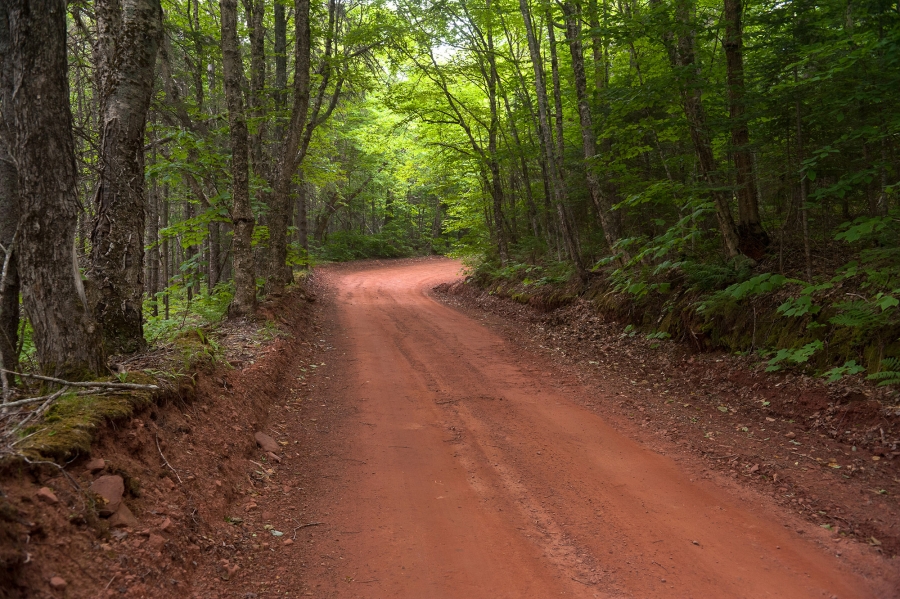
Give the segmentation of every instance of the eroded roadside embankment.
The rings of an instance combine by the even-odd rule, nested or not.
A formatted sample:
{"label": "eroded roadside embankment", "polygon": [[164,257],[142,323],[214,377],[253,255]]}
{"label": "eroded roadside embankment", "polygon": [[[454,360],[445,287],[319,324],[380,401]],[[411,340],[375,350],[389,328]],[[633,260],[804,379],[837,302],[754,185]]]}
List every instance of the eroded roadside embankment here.
{"label": "eroded roadside embankment", "polygon": [[[0,477],[0,597],[160,597],[191,596],[193,584],[211,572],[221,580],[236,570],[220,554],[227,553],[232,533],[241,523],[232,517],[231,503],[256,481],[271,477],[273,465],[283,458],[286,447],[268,419],[269,407],[283,396],[288,384],[303,385],[293,372],[317,353],[313,282],[307,282],[284,297],[261,306],[256,319],[226,323],[214,335],[220,352],[219,361],[193,360],[194,368],[157,401],[138,402],[127,417],[105,421],[91,434],[90,454],[83,453],[84,439],[73,449],[55,445],[53,450],[74,453],[60,468],[48,462],[29,464],[19,458],[4,460]],[[153,369],[158,357],[141,355],[126,365],[130,370]],[[266,433],[276,445],[262,449],[254,434]]]}

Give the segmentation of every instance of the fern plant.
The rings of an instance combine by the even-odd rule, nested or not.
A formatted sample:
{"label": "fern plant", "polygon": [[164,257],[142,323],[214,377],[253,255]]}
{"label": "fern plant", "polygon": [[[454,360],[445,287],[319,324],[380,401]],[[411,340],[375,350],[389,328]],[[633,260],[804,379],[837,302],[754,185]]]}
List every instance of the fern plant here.
{"label": "fern plant", "polygon": [[900,358],[894,357],[888,357],[882,359],[879,365],[880,371],[866,377],[870,380],[878,381],[878,386],[896,385],[900,384]]}

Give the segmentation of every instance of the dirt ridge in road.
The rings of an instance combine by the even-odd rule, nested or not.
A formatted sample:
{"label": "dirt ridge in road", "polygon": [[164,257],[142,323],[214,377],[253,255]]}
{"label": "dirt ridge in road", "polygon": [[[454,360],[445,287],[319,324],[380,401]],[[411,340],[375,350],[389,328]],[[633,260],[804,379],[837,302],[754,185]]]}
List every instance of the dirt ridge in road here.
{"label": "dirt ridge in road", "polygon": [[547,312],[490,294],[460,280],[436,286],[435,297],[468,313],[485,317],[506,337],[576,371],[589,384],[615,385],[618,400],[602,405],[603,413],[631,424],[634,433],[645,439],[660,436],[701,457],[706,468],[726,475],[768,495],[806,520],[835,532],[838,539],[852,539],[870,546],[872,551],[892,559],[900,553],[900,454],[889,439],[897,436],[897,417],[885,416],[878,402],[867,400],[865,388],[828,386],[812,377],[766,373],[747,359],[718,352],[695,354],[680,344],[630,335],[623,325],[605,320],[587,305],[577,305]]}

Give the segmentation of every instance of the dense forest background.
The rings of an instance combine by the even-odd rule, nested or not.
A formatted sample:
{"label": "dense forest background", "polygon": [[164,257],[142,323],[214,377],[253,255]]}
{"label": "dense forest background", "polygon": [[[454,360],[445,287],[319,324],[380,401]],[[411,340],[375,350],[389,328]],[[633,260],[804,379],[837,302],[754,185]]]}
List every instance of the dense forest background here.
{"label": "dense forest background", "polygon": [[[440,2],[313,0],[95,0],[9,0],[0,15],[2,142],[0,146],[0,358],[6,371],[25,367],[76,378],[104,372],[108,355],[134,353],[192,326],[251,313],[258,297],[282,293],[294,269],[320,261],[446,253],[468,258],[476,281],[527,302],[539,297],[547,306],[581,294],[646,334],[763,355],[771,369],[806,366],[833,379],[863,373],[882,383],[900,382],[900,202],[900,109],[900,4],[883,0],[771,1],[708,0],[449,0]],[[3,375],[5,396],[13,382]]]}

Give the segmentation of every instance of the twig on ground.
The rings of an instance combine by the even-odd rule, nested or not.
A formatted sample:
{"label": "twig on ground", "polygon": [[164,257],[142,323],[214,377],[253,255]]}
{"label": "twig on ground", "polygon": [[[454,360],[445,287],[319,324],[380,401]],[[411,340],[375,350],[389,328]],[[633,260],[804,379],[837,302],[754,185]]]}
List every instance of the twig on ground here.
{"label": "twig on ground", "polygon": [[[51,398],[52,394],[37,397],[27,398],[10,402],[4,404],[0,404],[0,409],[5,409],[42,401]],[[73,393],[77,396],[82,396],[91,395],[96,393],[99,391],[89,390]]]}
{"label": "twig on ground", "polygon": [[160,388],[156,385],[150,385],[131,383],[117,383],[101,381],[77,382],[68,381],[58,378],[41,375],[22,373],[9,370],[3,369],[4,372],[18,376],[60,384],[73,387],[94,387],[116,389],[145,390],[156,390]]}
{"label": "twig on ground", "polygon": [[53,394],[46,397],[46,399],[42,405],[28,414],[23,420],[13,427],[6,431],[3,435],[4,439],[9,438],[15,434],[25,426],[34,416],[42,414],[49,406],[55,400],[65,393],[67,387],[63,387]]}
{"label": "twig on ground", "polygon": [[[296,540],[296,535],[297,531],[303,528],[321,525],[326,524],[323,522],[312,522],[305,524],[300,524],[293,529],[293,533],[292,540]],[[297,522],[296,518],[294,521]]]}
{"label": "twig on ground", "polygon": [[160,456],[166,466],[175,474],[177,479],[180,484],[184,484],[183,483],[176,469],[168,462],[163,453],[160,446],[159,441],[158,435],[155,435],[155,439],[157,448]]}

